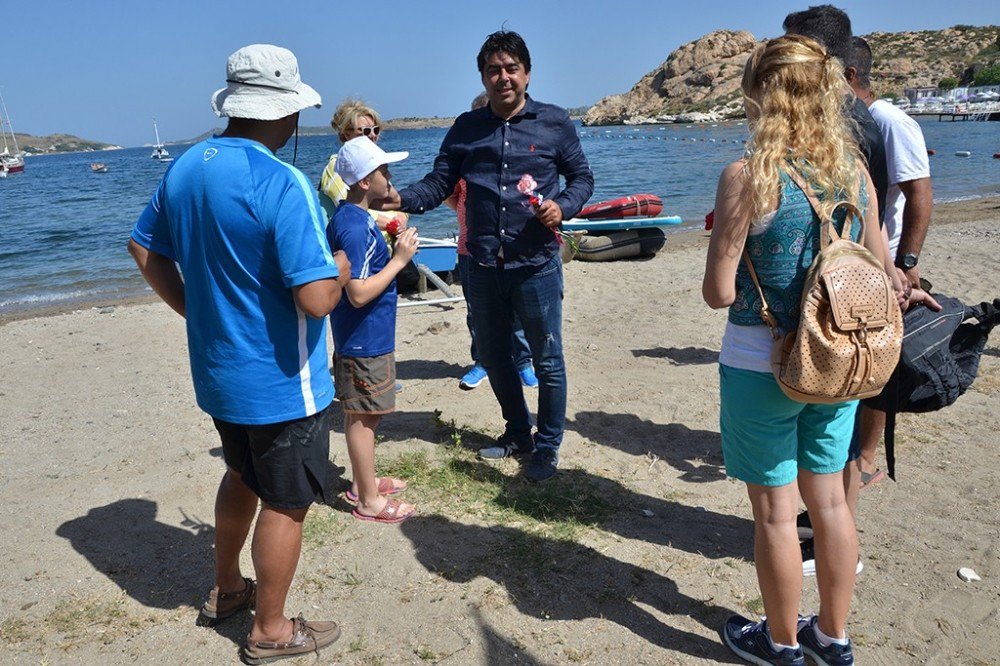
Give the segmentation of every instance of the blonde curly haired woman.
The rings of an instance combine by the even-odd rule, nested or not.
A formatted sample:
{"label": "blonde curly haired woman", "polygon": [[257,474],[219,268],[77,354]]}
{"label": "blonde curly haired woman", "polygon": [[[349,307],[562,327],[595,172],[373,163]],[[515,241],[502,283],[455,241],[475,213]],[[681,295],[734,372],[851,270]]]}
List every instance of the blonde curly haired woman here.
{"label": "blonde curly haired woman", "polygon": [[[791,174],[801,177],[828,213],[837,201],[849,201],[864,213],[863,238],[856,224],[852,226],[853,237],[885,264],[886,258],[877,214],[876,195],[844,111],[848,90],[841,63],[810,38],[790,34],[762,44],[746,63],[742,86],[751,133],[745,158],[726,167],[718,184],[714,223],[703,284],[703,298],[712,308],[730,308],[720,354],[720,427],[727,474],[746,482],[755,522],[755,565],[767,620],[755,622],[735,614],[726,624],[722,635],[733,652],[756,664],[805,664],[803,648],[820,663],[853,664],[853,652],[845,631],[858,561],[858,541],[854,521],[846,501],[842,475],[852,434],[857,401],[830,405],[799,404],[784,396],[770,370],[771,333],[761,319],[759,298],[741,256],[746,247],[782,330],[796,329],[804,277],[819,247],[819,219]],[[799,620],[802,563],[795,521],[801,495],[809,511],[814,531],[820,606],[818,615]],[[842,228],[844,209],[835,214],[836,227]]]}
{"label": "blonde curly haired woman", "polygon": [[[348,99],[339,104],[329,124],[337,131],[338,139],[343,143],[360,136],[365,136],[377,143],[381,132],[381,118],[377,111],[362,101],[354,99]],[[319,188],[321,203],[328,217],[332,217],[334,211],[347,194],[348,187],[335,171],[336,152],[330,157],[321,177]],[[369,211],[375,216],[376,222],[380,229],[385,230],[387,225],[394,219],[398,221],[399,232],[407,226],[408,217],[406,213],[395,211]]]}

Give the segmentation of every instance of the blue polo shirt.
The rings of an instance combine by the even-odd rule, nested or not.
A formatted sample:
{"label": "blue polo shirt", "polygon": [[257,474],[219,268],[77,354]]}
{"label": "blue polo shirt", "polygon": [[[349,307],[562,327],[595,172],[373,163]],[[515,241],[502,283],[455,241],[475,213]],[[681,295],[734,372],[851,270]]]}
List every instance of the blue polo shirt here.
{"label": "blue polo shirt", "polygon": [[324,218],[315,192],[301,172],[276,158],[264,145],[248,139],[213,137],[188,149],[171,166],[131,233],[133,241],[178,263],[184,279],[189,356],[197,402],[211,416],[232,423],[252,425],[277,423],[312,415],[328,406],[334,396],[327,355],[325,319],[312,319],[296,307],[291,289],[311,282],[339,275],[324,233]]}
{"label": "blue polo shirt", "polygon": [[[337,354],[348,357],[374,357],[394,352],[397,302],[397,288],[395,278],[382,293],[363,307],[355,308],[345,293],[331,314],[332,329]],[[335,211],[327,231],[331,248],[344,251],[351,264],[351,279],[367,279],[384,269],[391,259],[387,244],[373,217],[368,211],[348,202],[342,202]]]}
{"label": "blue polo shirt", "polygon": [[[400,191],[402,211],[419,214],[439,205],[452,194],[459,179],[464,178],[467,183],[466,216],[468,231],[467,247],[473,260],[483,265],[513,268],[546,264],[560,248],[555,233],[540,223],[526,196],[516,187],[523,175],[529,175],[538,183],[535,192],[555,201],[567,219],[577,215],[593,192],[594,179],[582,149],[576,129],[565,110],[557,106],[537,102],[529,97],[522,109],[508,121],[495,116],[489,106],[461,114],[444,139],[431,172],[420,181]],[[560,190],[560,175],[565,179],[565,187]]]}

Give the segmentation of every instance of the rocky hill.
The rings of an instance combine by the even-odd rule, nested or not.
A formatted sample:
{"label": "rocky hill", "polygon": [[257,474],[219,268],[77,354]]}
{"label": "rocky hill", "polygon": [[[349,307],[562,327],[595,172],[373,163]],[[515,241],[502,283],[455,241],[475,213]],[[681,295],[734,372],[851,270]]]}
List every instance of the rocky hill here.
{"label": "rocky hill", "polygon": [[[121,148],[121,146],[88,140],[68,134],[55,134],[43,136],[36,136],[28,134],[14,133],[19,149],[27,153],[34,154],[62,152],[96,151]],[[14,149],[12,144],[9,149]]]}
{"label": "rocky hill", "polygon": [[[658,67],[645,76],[627,93],[606,97],[593,106],[583,119],[584,125],[635,124],[657,122],[686,122],[723,119],[742,115],[742,99],[739,87],[745,61],[759,41],[751,33],[744,31],[718,30],[679,47]],[[872,83],[877,95],[899,96],[906,87],[937,85],[942,79],[954,78],[960,86],[970,83],[977,70],[1000,61],[1000,26],[956,26],[945,30],[890,33],[877,32],[864,36],[872,47],[874,58]]]}

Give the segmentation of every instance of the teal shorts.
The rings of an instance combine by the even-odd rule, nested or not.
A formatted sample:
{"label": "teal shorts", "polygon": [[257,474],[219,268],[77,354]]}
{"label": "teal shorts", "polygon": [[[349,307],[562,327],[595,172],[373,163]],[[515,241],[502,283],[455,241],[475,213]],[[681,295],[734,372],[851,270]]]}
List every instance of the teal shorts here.
{"label": "teal shorts", "polygon": [[769,486],[785,485],[795,481],[800,470],[823,474],[839,472],[845,467],[853,431],[857,401],[835,404],[804,404],[788,398],[781,390],[772,374],[733,368],[720,364],[720,427],[723,453],[727,474],[748,483]]}

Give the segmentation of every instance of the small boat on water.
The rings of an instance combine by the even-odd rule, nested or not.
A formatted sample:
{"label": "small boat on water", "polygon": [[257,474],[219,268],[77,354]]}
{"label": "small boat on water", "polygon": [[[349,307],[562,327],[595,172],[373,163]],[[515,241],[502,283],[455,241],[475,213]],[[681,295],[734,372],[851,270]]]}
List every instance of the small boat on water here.
{"label": "small boat on water", "polygon": [[150,156],[153,159],[162,162],[172,162],[174,158],[170,156],[164,145],[161,141],[158,132],[157,124],[154,117],[153,121],[155,137],[156,137],[156,143]]}
{"label": "small boat on water", "polygon": [[[0,153],[0,169],[6,178],[6,174],[13,173],[23,172],[25,167],[23,156],[19,149],[12,125],[2,95],[0,95],[0,111],[2,111],[2,116],[0,116],[0,135],[2,135],[3,149]],[[12,154],[7,140],[8,128],[13,147],[13,152]]]}
{"label": "small boat on water", "polygon": [[108,168],[106,164],[102,163],[95,162],[90,164],[90,167],[93,173],[104,173],[108,172]]}

